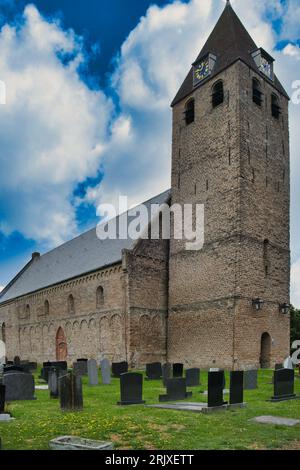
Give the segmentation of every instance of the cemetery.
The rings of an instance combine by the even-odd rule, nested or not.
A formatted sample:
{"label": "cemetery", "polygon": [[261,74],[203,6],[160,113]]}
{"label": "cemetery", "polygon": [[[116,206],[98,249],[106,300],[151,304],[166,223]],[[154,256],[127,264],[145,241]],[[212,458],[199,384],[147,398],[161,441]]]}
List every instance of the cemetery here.
{"label": "cemetery", "polygon": [[110,364],[108,360],[77,360],[70,369],[64,362],[52,362],[29,368],[27,362],[16,359],[12,364],[2,366],[0,373],[0,433],[3,450],[111,450],[160,450],[177,449],[222,450],[285,449],[299,442],[300,408],[300,373],[296,371],[276,365],[273,370],[267,369],[243,371],[203,370],[195,368],[184,369],[182,364],[165,364],[155,363],[147,364],[144,371],[130,370],[126,362]]}

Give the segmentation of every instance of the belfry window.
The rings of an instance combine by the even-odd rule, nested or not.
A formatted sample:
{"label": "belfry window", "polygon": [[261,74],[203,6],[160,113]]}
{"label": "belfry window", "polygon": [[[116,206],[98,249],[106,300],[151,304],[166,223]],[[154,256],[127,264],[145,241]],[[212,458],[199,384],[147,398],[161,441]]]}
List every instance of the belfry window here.
{"label": "belfry window", "polygon": [[278,120],[281,113],[281,109],[279,105],[279,101],[278,97],[274,94],[272,94],[271,101],[271,106],[272,116]]}
{"label": "belfry window", "polygon": [[194,99],[190,99],[186,104],[185,109],[185,119],[186,125],[188,125],[194,122],[195,118],[195,103]]}
{"label": "belfry window", "polygon": [[218,106],[224,102],[224,90],[223,83],[222,81],[218,81],[213,87],[212,94],[212,102],[213,108],[214,108]]}
{"label": "belfry window", "polygon": [[256,79],[254,77],[252,84],[253,98],[253,102],[259,106],[261,106],[262,102],[262,95],[260,82]]}

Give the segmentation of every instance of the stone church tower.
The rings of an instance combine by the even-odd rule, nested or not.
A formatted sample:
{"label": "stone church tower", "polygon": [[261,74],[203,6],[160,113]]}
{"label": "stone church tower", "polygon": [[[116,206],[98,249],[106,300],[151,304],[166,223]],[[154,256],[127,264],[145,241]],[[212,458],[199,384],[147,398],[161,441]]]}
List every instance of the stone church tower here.
{"label": "stone church tower", "polygon": [[290,256],[289,245],[289,208],[290,202],[288,96],[274,73],[274,59],[264,50],[256,45],[236,15],[228,1],[225,10],[188,74],[173,102],[172,204],[196,203],[205,205],[205,245],[201,251],[186,251],[182,242],[173,240],[170,247],[169,276],[168,360],[204,367],[240,368],[273,366],[289,355],[290,320],[289,315]]}

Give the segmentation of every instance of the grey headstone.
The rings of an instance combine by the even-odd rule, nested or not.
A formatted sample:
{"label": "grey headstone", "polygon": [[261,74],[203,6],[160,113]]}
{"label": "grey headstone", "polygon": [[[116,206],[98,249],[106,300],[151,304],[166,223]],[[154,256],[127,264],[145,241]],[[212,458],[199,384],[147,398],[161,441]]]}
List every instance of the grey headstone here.
{"label": "grey headstone", "polygon": [[246,370],[248,371],[244,371],[244,390],[253,390],[257,389],[258,383],[258,371],[256,370]]}
{"label": "grey headstone", "polygon": [[248,421],[257,422],[255,423],[265,424],[287,426],[291,426],[289,427],[295,426],[300,424],[300,420],[293,419],[280,417],[270,416],[259,416]]}
{"label": "grey headstone", "polygon": [[102,384],[105,385],[110,385],[111,383],[111,376],[110,363],[108,359],[102,359],[100,363],[102,380]]}
{"label": "grey headstone", "polygon": [[163,363],[162,370],[163,384],[166,388],[167,380],[172,377],[172,365],[169,363],[165,363],[164,365]]}
{"label": "grey headstone", "polygon": [[93,451],[104,451],[113,450],[113,446],[112,442],[108,442],[91,440],[83,438],[71,436],[63,436],[52,440],[48,443],[51,450],[61,450],[68,451],[66,450],[79,451],[84,450],[84,451],[88,450]]}
{"label": "grey headstone", "polygon": [[50,369],[48,379],[48,386],[50,393],[50,397],[53,398],[58,398],[59,396],[59,385],[58,387],[59,382],[59,378],[63,373],[64,372],[54,367]]}
{"label": "grey headstone", "polygon": [[98,368],[96,360],[92,359],[90,360],[89,360],[87,364],[88,370],[88,375],[89,385],[92,386],[97,386],[99,382],[98,375]]}
{"label": "grey headstone", "polygon": [[30,374],[22,372],[11,372],[4,375],[3,379],[3,383],[6,387],[6,402],[16,401],[21,400],[35,400],[34,394],[35,386],[34,381],[34,377]]}

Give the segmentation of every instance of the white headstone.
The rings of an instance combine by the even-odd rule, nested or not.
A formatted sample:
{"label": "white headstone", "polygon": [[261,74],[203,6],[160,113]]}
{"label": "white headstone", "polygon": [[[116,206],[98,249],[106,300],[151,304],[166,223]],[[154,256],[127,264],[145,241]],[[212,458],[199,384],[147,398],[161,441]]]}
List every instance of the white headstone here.
{"label": "white headstone", "polygon": [[0,364],[5,364],[6,360],[5,357],[6,359],[6,349],[5,344],[1,339],[0,342]]}
{"label": "white headstone", "polygon": [[293,371],[294,367],[293,362],[291,357],[288,357],[284,362],[283,366],[284,366],[285,369],[292,369]]}

